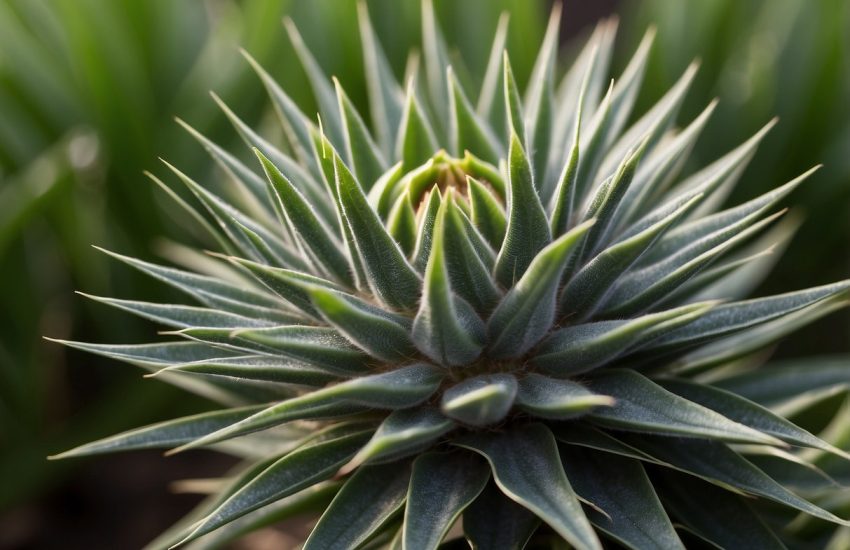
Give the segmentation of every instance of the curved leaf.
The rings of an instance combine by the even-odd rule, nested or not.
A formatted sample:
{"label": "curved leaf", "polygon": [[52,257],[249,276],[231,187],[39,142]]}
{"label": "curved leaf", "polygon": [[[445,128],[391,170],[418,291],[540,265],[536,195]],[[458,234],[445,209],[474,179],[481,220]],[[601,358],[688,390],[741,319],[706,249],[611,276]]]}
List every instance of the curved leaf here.
{"label": "curved leaf", "polygon": [[427,453],[417,458],[413,465],[413,471],[407,496],[407,502],[403,527],[403,545],[405,550],[436,550],[452,525],[467,506],[481,493],[490,477],[490,470],[480,458],[473,455]]}
{"label": "curved leaf", "polygon": [[496,483],[507,496],[533,512],[578,550],[601,550],[602,546],[583,511],[563,470],[554,438],[549,430],[541,424],[531,424],[526,426],[491,434],[476,434],[457,440],[455,444],[478,452],[486,458],[491,466]]}

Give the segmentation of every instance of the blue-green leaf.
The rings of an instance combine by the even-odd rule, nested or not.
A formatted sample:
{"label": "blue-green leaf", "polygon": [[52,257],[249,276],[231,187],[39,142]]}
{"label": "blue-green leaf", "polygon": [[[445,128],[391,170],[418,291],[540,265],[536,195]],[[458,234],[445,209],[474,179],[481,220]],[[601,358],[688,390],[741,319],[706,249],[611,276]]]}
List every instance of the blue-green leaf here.
{"label": "blue-green leaf", "polygon": [[306,252],[317,261],[338,281],[347,285],[352,284],[352,278],[347,259],[341,248],[341,244],[335,239],[331,230],[324,225],[315,214],[312,206],[278,169],[260,151],[255,151],[261,163],[273,190],[273,194],[291,226],[305,245]]}
{"label": "blue-green leaf", "polygon": [[389,63],[371,24],[366,3],[358,1],[358,21],[364,59],[364,70],[369,102],[369,108],[378,139],[384,154],[389,156],[393,150],[395,129],[403,125],[399,122],[403,117],[403,92],[395,78]]}

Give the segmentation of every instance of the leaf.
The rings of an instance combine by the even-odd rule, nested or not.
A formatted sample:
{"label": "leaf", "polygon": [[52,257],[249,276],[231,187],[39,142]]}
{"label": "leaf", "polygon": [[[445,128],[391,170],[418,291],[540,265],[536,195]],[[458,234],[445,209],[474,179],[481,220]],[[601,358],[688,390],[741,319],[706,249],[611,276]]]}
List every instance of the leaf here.
{"label": "leaf", "polygon": [[552,235],[556,237],[566,232],[570,225],[575,209],[575,199],[580,152],[580,143],[582,116],[582,106],[584,102],[586,80],[581,93],[576,111],[572,145],[565,161],[550,202],[550,227]]}
{"label": "leaf", "polygon": [[[498,98],[500,76],[504,73],[501,69],[504,50],[507,38],[510,14],[504,11],[499,18],[495,35],[490,48],[490,53],[476,107],[477,114],[484,119],[493,122],[499,119],[498,115],[501,104]],[[498,131],[506,128],[501,127],[493,129]]]}
{"label": "leaf", "polygon": [[463,212],[453,191],[450,191],[443,201],[446,212],[444,222],[440,229],[446,268],[452,291],[469,303],[480,316],[486,317],[493,309],[503,295],[491,275],[493,264],[493,252]]}
{"label": "leaf", "polygon": [[637,261],[643,253],[650,249],[660,236],[687,213],[701,197],[696,196],[633,236],[621,240],[601,251],[581,268],[568,282],[561,295],[561,311],[577,319],[586,319],[595,312],[599,304],[611,290],[613,283]]}
{"label": "leaf", "polygon": [[560,420],[574,418],[585,414],[596,407],[613,405],[615,401],[611,397],[594,393],[581,384],[568,380],[561,380],[550,378],[535,373],[531,373],[520,379],[516,401],[517,407],[537,417]]}
{"label": "leaf", "polygon": [[335,290],[343,290],[340,286],[328,280],[298,271],[270,266],[237,257],[229,257],[228,260],[246,270],[272,292],[305,314],[318,320],[320,316],[313,305],[306,288],[317,286]]}
{"label": "leaf", "polygon": [[337,187],[344,214],[370,287],[377,297],[388,306],[409,309],[417,306],[421,285],[421,280],[396,243],[387,232],[376,213],[369,204],[361,188],[339,157],[335,155],[334,160]]}
{"label": "leaf", "polygon": [[609,242],[609,235],[615,220],[616,213],[632,181],[638,165],[646,150],[649,141],[645,139],[632,150],[624,158],[614,174],[597,188],[586,209],[585,219],[595,217],[598,221],[588,233],[582,246],[581,260],[595,253]]}
{"label": "leaf", "polygon": [[[692,62],[685,70],[679,79],[652,108],[643,115],[624,132],[610,148],[605,157],[600,169],[603,174],[613,171],[623,157],[633,145],[646,137],[649,141],[648,149],[656,151],[658,156],[663,158],[675,154],[680,147],[671,142],[662,142],[671,127],[675,122],[679,109],[684,100],[697,71],[700,62]],[[648,161],[646,168],[655,169],[654,154]],[[703,118],[714,108],[709,106],[699,118]],[[647,173],[636,175],[636,180],[645,179]],[[627,198],[624,202],[625,207],[632,207]],[[636,195],[626,195],[630,198]]]}
{"label": "leaf", "polygon": [[[268,72],[263,69],[260,65],[244,48],[241,52],[261,80],[271,100],[289,142],[295,151],[303,166],[310,166],[315,173],[318,169],[311,153],[312,147],[311,133],[314,129],[313,123],[308,119],[297,105]],[[317,178],[320,174],[316,173]]]}
{"label": "leaf", "polygon": [[478,117],[468,98],[461,88],[450,66],[447,71],[446,81],[448,86],[450,147],[453,155],[460,156],[464,150],[474,151],[479,156],[485,160],[492,163],[498,162],[501,155],[501,146],[488,127]]}
{"label": "leaf", "polygon": [[431,407],[398,410],[390,413],[378,428],[370,441],[366,444],[352,461],[349,467],[363,463],[374,463],[395,460],[420,451],[432,444],[455,427],[455,423]]}
{"label": "leaf", "polygon": [[487,374],[466,379],[450,387],[443,393],[441,403],[441,411],[447,416],[464,424],[479,427],[491,425],[501,421],[507,414],[513,405],[518,388],[516,379],[511,374]]}
{"label": "leaf", "polygon": [[359,377],[296,397],[271,406],[245,419],[173,451],[177,452],[250,433],[295,420],[314,418],[323,418],[350,414],[372,409],[401,409],[415,406],[426,400],[436,391],[444,376],[442,369],[422,363],[396,369],[390,372]]}
{"label": "leaf", "polygon": [[178,333],[184,336],[218,345],[223,345],[235,350],[248,350],[270,355],[282,355],[313,364],[332,372],[344,375],[365,372],[370,358],[351,344],[333,328],[291,325],[259,329],[246,329],[235,331],[228,329],[187,328]]}
{"label": "leaf", "polygon": [[239,381],[259,381],[314,386],[319,387],[339,379],[338,375],[312,365],[286,358],[281,358],[263,355],[247,355],[241,356],[209,359],[184,363],[177,363],[162,369],[159,373],[175,372],[234,378]]}
{"label": "leaf", "polygon": [[46,338],[47,340],[59,343],[77,349],[143,367],[147,367],[157,370],[166,366],[196,361],[203,361],[218,358],[225,358],[234,356],[235,352],[212,347],[203,343],[182,341],[164,342],[148,344],[108,344],[88,343]]}
{"label": "leaf", "polygon": [[244,316],[208,308],[175,304],[164,304],[100,297],[77,292],[82,296],[129,312],[144,318],[172,327],[182,328],[193,327],[225,328],[229,329],[249,327],[267,327],[276,324],[271,321]]}
{"label": "leaf", "polygon": [[344,134],[346,153],[358,180],[367,192],[385,171],[388,167],[383,155],[373,140],[369,131],[358,112],[345,93],[338,80],[334,78],[334,82]]}
{"label": "leaf", "polygon": [[526,130],[526,119],[523,111],[522,102],[511,67],[507,50],[503,52],[503,93],[505,101],[505,107],[507,126],[510,131],[518,136],[520,142],[525,149],[529,151],[529,143]]}
{"label": "leaf", "polygon": [[[333,219],[333,209],[329,207],[328,190],[323,186],[295,160],[264,139],[252,129],[250,125],[241,120],[217,95],[212,94],[214,99],[229,119],[246,144],[253,150],[259,150],[276,167],[282,172],[307,199],[309,203],[321,217],[327,223]],[[262,185],[259,190],[258,197],[262,204],[269,205],[265,180],[258,178]],[[244,178],[254,181],[257,177],[255,173],[242,166],[239,173],[245,173]],[[230,162],[228,166],[233,166],[234,162]]]}
{"label": "leaf", "polygon": [[201,521],[191,534],[179,544],[184,544],[216,529],[252,511],[280,500],[332,476],[357,450],[362,443],[368,438],[368,434],[357,433],[298,449],[288,454],[274,463],[239,490]]}
{"label": "leaf", "polygon": [[516,358],[522,356],[550,331],[555,317],[557,302],[557,294],[562,276],[568,260],[583,236],[592,228],[596,220],[589,220],[566,233],[541,250],[532,261],[523,275],[502,300],[492,314],[488,323],[488,356],[498,359]]}
{"label": "leaf", "polygon": [[462,454],[427,453],[418,457],[413,465],[413,471],[408,492],[403,526],[404,550],[436,550],[451,527],[467,506],[480,495],[490,477],[490,470],[482,460],[474,455]]}
{"label": "leaf", "polygon": [[400,158],[405,169],[410,170],[425,163],[438,149],[437,141],[430,123],[423,109],[415,95],[414,82],[409,82],[407,96],[398,130],[398,134],[395,147],[396,158]]}
{"label": "leaf", "polygon": [[538,346],[536,354],[531,360],[532,364],[546,372],[559,377],[588,371],[612,361],[617,358],[637,349],[650,346],[656,339],[680,326],[686,326],[710,311],[714,304],[709,302],[693,304],[674,309],[646,315],[629,320],[615,321],[600,321],[569,326],[554,332]]}
{"label": "leaf", "polygon": [[281,302],[252,288],[228,282],[220,278],[207,276],[147,262],[95,247],[102,252],[129,265],[194,297],[205,305],[249,317],[253,316],[283,322],[287,319],[291,319],[291,315],[280,314]]}
{"label": "leaf", "polygon": [[166,166],[176,174],[212,215],[221,229],[241,255],[261,261],[268,260],[259,253],[252,241],[245,234],[242,228],[248,228],[270,245],[274,247],[274,252],[279,257],[274,260],[288,267],[306,271],[310,271],[303,259],[293,251],[288,249],[280,240],[243,213],[234,208],[227,202],[213,194],[173,166],[163,161]]}
{"label": "leaf", "polygon": [[624,437],[624,441],[668,465],[676,469],[703,479],[728,490],[734,490],[765,498],[815,517],[841,525],[850,525],[850,523],[793,494],[725,445],[717,441],[686,439],[675,440],[675,444],[670,444],[670,439],[645,435],[638,437],[630,436]]}
{"label": "leaf", "polygon": [[416,243],[418,228],[416,222],[416,214],[412,206],[409,193],[406,193],[397,200],[395,205],[391,211],[387,223],[387,228],[390,234],[399,245],[406,256],[410,257]]}
{"label": "leaf", "polygon": [[311,205],[307,201],[271,162],[260,152],[255,150],[273,190],[273,195],[291,225],[304,243],[309,255],[319,261],[335,279],[343,284],[348,285],[352,284],[352,279],[348,261],[330,230],[319,221]]}
{"label": "leaf", "polygon": [[505,238],[496,260],[495,273],[496,279],[504,286],[509,288],[521,277],[538,252],[551,242],[548,220],[535,188],[529,161],[516,134],[512,134],[509,155],[508,219]]}
{"label": "leaf", "polygon": [[419,224],[419,230],[414,251],[412,255],[414,267],[421,272],[425,271],[430,254],[434,235],[434,229],[442,201],[439,190],[435,185],[428,195],[427,203],[425,205],[423,211],[420,205]]}
{"label": "leaf", "polygon": [[588,414],[588,418],[602,425],[632,431],[715,439],[726,441],[783,446],[782,442],[771,436],[733,421],[718,413],[670,393],[635,371],[610,369],[591,380],[588,385],[593,391],[613,397],[617,402],[611,407],[597,409]]}
{"label": "leaf", "polygon": [[650,48],[655,34],[654,30],[650,30],[645,35],[625,70],[616,84],[612,83],[606,96],[590,123],[586,137],[583,136],[580,147],[583,152],[579,165],[577,180],[577,198],[586,196],[600,176],[604,178],[607,174],[599,174],[599,167],[614,138],[618,136],[631,111],[644,74]]}
{"label": "leaf", "polygon": [[491,246],[497,249],[501,247],[505,235],[506,223],[505,212],[497,200],[488,189],[474,178],[467,176],[467,185],[471,216],[472,221]]}
{"label": "leaf", "polygon": [[465,364],[477,359],[483,348],[484,326],[473,310],[471,306],[461,299],[453,296],[446,266],[444,238],[447,212],[447,201],[441,204],[433,232],[430,253],[425,272],[425,283],[419,311],[414,319],[412,333],[414,343],[421,352],[440,364],[448,366]]}
{"label": "leaf", "polygon": [[820,318],[850,305],[847,301],[837,297],[822,301],[773,320],[720,339],[692,351],[677,359],[667,367],[672,372],[698,373],[752,354],[772,344],[786,335]]}
{"label": "leaf", "polygon": [[246,418],[263,409],[265,405],[253,406],[212,411],[157,423],[124,432],[86,444],[50,457],[51,460],[131,450],[172,447],[202,437]]}
{"label": "leaf", "polygon": [[491,549],[522,550],[541,522],[532,512],[505,496],[493,482],[487,484],[482,492],[463,512],[463,523],[464,533],[473,549]]}
{"label": "leaf", "polygon": [[788,360],[775,364],[769,364],[753,371],[738,374],[723,378],[712,384],[716,386],[767,407],[773,407],[821,390],[834,387],[850,387],[850,357],[841,355]]}
{"label": "leaf", "polygon": [[[670,482],[663,484],[662,498],[673,514],[692,531],[702,538],[721,548],[756,548],[768,550],[786,550],[785,546],[776,535],[765,525],[760,517],[741,497],[724,490],[682,475],[675,475],[666,472],[664,477]],[[735,529],[730,529],[729,525],[734,525]],[[700,498],[692,498],[697,494]]]}
{"label": "leaf", "polygon": [[[713,101],[688,126],[673,137],[668,143],[654,151],[639,168],[622,202],[621,210],[617,215],[620,228],[630,223],[637,225],[645,223],[647,217],[652,217],[653,210],[647,211],[647,207],[657,204],[653,199],[659,197],[666,187],[671,184],[687,161],[690,153],[716,106],[717,101]],[[685,197],[704,194],[697,189],[672,198],[671,200],[680,202]]]}
{"label": "leaf", "polygon": [[338,146],[344,143],[344,137],[343,123],[337,105],[336,95],[332,86],[306,44],[294,23],[290,18],[286,17],[283,22],[294,49],[307,76],[319,109],[326,130],[332,142]]}
{"label": "leaf", "polygon": [[304,550],[312,550],[338,548],[356,548],[366,541],[397,511],[403,506],[411,473],[409,465],[394,463],[389,465],[361,466],[345,483],[319,520],[304,545]]}
{"label": "leaf", "polygon": [[[551,146],[553,126],[552,119],[555,115],[554,98],[554,78],[561,21],[561,4],[553,4],[545,34],[533,68],[524,100],[527,109],[526,113],[528,122],[528,141],[524,143],[528,151],[532,151],[534,172],[538,189],[542,190],[547,179],[548,154]],[[544,195],[548,200],[548,193],[544,191]]]}
{"label": "leaf", "polygon": [[403,117],[403,93],[394,76],[392,70],[369,19],[367,4],[363,2],[358,2],[358,21],[364,59],[364,71],[366,84],[368,92],[369,108],[379,142],[385,155],[390,155],[393,147],[393,131],[401,126],[399,122]]}
{"label": "leaf", "polygon": [[590,451],[579,448],[572,448],[561,455],[566,473],[580,496],[604,512],[591,509],[587,515],[595,526],[628,548],[639,550],[649,549],[668,550],[685,548],[660,502],[651,482],[639,461],[610,454]]}
{"label": "leaf", "polygon": [[541,424],[531,424],[523,427],[490,434],[474,434],[455,441],[456,445],[478,452],[487,459],[491,466],[496,483],[507,496],[533,512],[578,550],[601,549],[601,544],[585,515],[561,465],[557,447],[551,432]]}
{"label": "leaf", "polygon": [[[238,188],[241,193],[234,193],[234,198],[240,201],[245,207],[257,212],[257,214],[267,216],[270,212],[266,192],[266,185],[263,179],[228,151],[214,142],[190,125],[181,119],[177,118],[177,123],[202,145],[207,152],[228,175]],[[230,114],[229,109],[226,113]]]}
{"label": "leaf", "polygon": [[790,444],[814,448],[844,456],[850,460],[850,456],[787,420],[759,405],[735,394],[706,384],[699,384],[677,379],[659,381],[662,387],[684,398],[720,413],[732,420],[748,426],[775,437]]}
{"label": "leaf", "polygon": [[[432,107],[436,115],[435,119],[438,124],[445,124],[449,116],[448,106],[450,101],[448,93],[449,88],[446,77],[446,69],[449,65],[446,43],[441,33],[435,14],[432,0],[423,0],[421,4],[422,37],[426,79]],[[448,127],[442,126],[442,136],[448,135]]]}
{"label": "leaf", "polygon": [[768,297],[742,301],[716,307],[693,323],[672,331],[659,338],[647,347],[654,355],[713,340],[752,326],[769,321],[846,292],[850,287],[850,280]]}
{"label": "leaf", "polygon": [[378,359],[389,362],[402,361],[413,356],[416,351],[410,337],[407,319],[382,310],[353,296],[319,287],[313,287],[309,291],[313,304],[327,322],[336,328],[349,340],[357,346]]}

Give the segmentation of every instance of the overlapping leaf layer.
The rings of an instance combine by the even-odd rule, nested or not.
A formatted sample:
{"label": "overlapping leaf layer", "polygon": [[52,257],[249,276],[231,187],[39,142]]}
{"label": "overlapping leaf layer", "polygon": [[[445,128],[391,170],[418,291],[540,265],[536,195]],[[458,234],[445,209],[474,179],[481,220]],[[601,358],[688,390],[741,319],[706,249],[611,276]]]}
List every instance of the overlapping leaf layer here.
{"label": "overlapping leaf layer", "polygon": [[[372,120],[365,120],[338,82],[326,78],[293,25],[286,25],[321,108],[318,120],[303,114],[267,73],[248,56],[278,113],[287,144],[276,148],[218,101],[259,162],[247,163],[186,126],[228,174],[227,192],[218,195],[168,164],[197,200],[195,206],[168,191],[222,249],[187,271],[108,253],[191,296],[196,306],[94,298],[173,328],[171,341],[141,345],[68,344],[139,365],[159,377],[222,402],[223,409],[142,428],[76,448],[63,456],[157,447],[178,451],[207,447],[245,457],[245,465],[184,522],[154,544],[211,544],[296,513],[321,511],[305,549],[374,548],[432,549],[459,535],[479,549],[523,548],[529,541],[562,540],[580,550],[600,549],[600,536],[628,549],[682,548],[682,531],[722,547],[783,548],[783,542],[759,507],[764,501],[842,525],[846,522],[795,494],[756,466],[750,457],[772,453],[805,468],[791,446],[842,456],[841,452],[785,419],[724,380],[733,361],[763,349],[791,330],[843,305],[850,281],[740,302],[775,261],[769,253],[791,235],[777,206],[806,176],[734,208],[718,209],[768,128],[707,167],[682,177],[683,166],[713,108],[677,128],[677,112],[696,71],[691,66],[673,89],[642,117],[632,113],[652,39],[649,33],[618,80],[607,82],[615,28],[602,23],[563,77],[556,60],[560,14],[554,11],[527,89],[520,94],[505,48],[506,18],[497,30],[487,71],[477,95],[449,64],[448,50],[428,2],[424,3],[422,63],[412,56],[404,87],[395,80],[363,8],[360,22]],[[724,529],[734,509],[735,534]]]}

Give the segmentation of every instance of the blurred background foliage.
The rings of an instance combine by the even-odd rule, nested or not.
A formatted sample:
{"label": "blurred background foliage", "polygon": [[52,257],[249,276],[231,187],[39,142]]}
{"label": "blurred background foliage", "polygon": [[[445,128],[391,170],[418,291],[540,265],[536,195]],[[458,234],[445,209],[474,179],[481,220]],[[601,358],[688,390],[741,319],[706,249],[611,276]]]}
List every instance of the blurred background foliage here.
{"label": "blurred background foliage", "polygon": [[[259,82],[238,52],[243,47],[262,63],[306,111],[314,110],[304,75],[279,22],[290,15],[325,71],[338,77],[357,104],[367,111],[354,0],[0,0],[0,289],[0,547],[105,547],[122,534],[128,548],[140,545],[166,526],[191,500],[152,501],[171,479],[204,474],[197,460],[162,462],[157,454],[97,459],[97,463],[47,463],[43,457],[86,440],[197,408],[204,404],[156,381],[141,383],[137,372],[42,341],[41,335],[99,342],[138,342],[149,340],[157,328],[73,296],[74,289],[118,297],[169,299],[171,293],[92,249],[91,244],[149,259],[181,253],[165,238],[190,244],[193,237],[143,171],[157,171],[160,154],[200,181],[213,180],[215,169],[203,150],[172,118],[177,115],[224,146],[238,139],[206,91],[215,90],[249,122],[268,129],[272,120]],[[638,113],[662,95],[695,56],[703,63],[681,117],[685,121],[717,95],[722,100],[693,157],[703,165],[753,134],[775,114],[781,118],[742,179],[732,202],[749,197],[788,180],[819,161],[827,165],[794,198],[807,220],[762,292],[788,290],[845,278],[850,270],[850,109],[850,5],[844,0],[698,0],[629,0],[593,2],[565,1],[563,35],[565,51],[603,15],[621,14],[618,69],[650,23],[659,30]],[[510,11],[509,49],[518,81],[526,81],[551,3],[545,0],[434,0],[445,34],[467,67],[484,67],[499,12]],[[403,74],[409,47],[419,45],[419,0],[367,0],[370,16],[397,74]],[[779,349],[785,356],[850,352],[850,316],[841,313],[817,324]],[[61,531],[99,515],[101,531],[71,540]],[[139,478],[135,491],[125,475],[129,468]],[[844,401],[832,400],[829,411],[837,411]]]}

